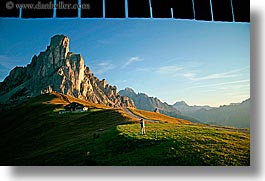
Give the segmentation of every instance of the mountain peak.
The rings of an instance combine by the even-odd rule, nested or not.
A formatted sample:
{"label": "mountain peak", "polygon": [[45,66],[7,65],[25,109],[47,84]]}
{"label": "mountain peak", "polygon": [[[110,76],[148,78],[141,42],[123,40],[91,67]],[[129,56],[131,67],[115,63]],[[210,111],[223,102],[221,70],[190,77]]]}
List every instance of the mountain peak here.
{"label": "mountain peak", "polygon": [[25,67],[14,68],[4,82],[0,84],[0,102],[5,104],[14,102],[20,103],[18,102],[29,97],[36,96],[53,91],[92,102],[106,105],[112,107],[134,107],[134,104],[132,100],[128,98],[120,96],[117,91],[117,87],[109,85],[106,80],[100,80],[84,65],[84,61],[81,55],[69,52],[69,38],[64,35],[56,35],[51,38],[50,43],[46,50],[38,55],[33,57],[31,63]]}
{"label": "mountain peak", "polygon": [[131,88],[127,87],[126,86],[125,91],[136,94],[134,90]]}
{"label": "mountain peak", "polygon": [[62,46],[65,48],[69,48],[69,38],[67,36],[63,35],[56,35],[52,37],[50,43],[50,47],[53,48],[57,47]]}
{"label": "mountain peak", "polygon": [[184,101],[179,101],[177,102],[172,106],[190,106]]}

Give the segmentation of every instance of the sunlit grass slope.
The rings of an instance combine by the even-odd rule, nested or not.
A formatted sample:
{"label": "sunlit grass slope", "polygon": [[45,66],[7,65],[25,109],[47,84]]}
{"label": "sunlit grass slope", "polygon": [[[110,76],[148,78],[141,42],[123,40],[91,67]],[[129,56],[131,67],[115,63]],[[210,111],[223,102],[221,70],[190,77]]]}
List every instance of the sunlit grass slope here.
{"label": "sunlit grass slope", "polygon": [[246,166],[250,164],[250,142],[248,134],[232,132],[210,128],[204,128],[197,126],[180,124],[161,123],[157,124],[147,124],[146,129],[147,135],[139,135],[139,125],[135,124],[127,125],[121,125],[106,131],[96,140],[93,147],[89,149],[90,153],[89,158],[96,160],[98,165],[221,165],[219,166],[228,165]]}
{"label": "sunlit grass slope", "polygon": [[[174,124],[170,123],[170,117],[155,113],[136,110],[132,111],[137,112],[148,119],[160,120],[167,123],[146,123],[146,127],[147,135],[139,135],[139,124],[132,124],[134,121],[139,121],[126,113],[121,109],[113,109],[105,106],[84,101],[69,96],[65,96],[55,93],[38,96],[19,106],[1,113],[0,118],[0,165],[249,165],[249,134],[228,132],[223,130],[218,130],[190,124],[182,124],[173,117],[171,121],[179,124]],[[70,102],[74,101],[81,103],[90,108],[88,112],[59,114],[55,111],[61,109]]]}
{"label": "sunlit grass slope", "polygon": [[147,111],[143,110],[133,109],[135,108],[130,108],[131,111],[135,114],[146,119],[155,120],[162,122],[171,123],[189,124],[190,124],[192,123],[186,120],[172,117],[162,114],[154,112]]}

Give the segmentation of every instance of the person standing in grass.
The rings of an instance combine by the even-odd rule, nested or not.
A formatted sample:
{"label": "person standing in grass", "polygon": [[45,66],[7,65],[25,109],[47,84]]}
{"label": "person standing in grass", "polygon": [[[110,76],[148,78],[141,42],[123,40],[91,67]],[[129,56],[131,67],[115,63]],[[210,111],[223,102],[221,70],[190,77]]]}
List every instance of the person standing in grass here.
{"label": "person standing in grass", "polygon": [[140,119],[140,132],[142,135],[145,134],[145,123],[143,119]]}

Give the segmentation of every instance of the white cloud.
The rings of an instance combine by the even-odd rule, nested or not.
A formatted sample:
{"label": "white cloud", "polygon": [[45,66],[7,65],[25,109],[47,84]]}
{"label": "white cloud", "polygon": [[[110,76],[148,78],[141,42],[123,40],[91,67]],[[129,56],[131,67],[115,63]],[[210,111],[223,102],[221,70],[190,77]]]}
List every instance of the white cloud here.
{"label": "white cloud", "polygon": [[239,75],[237,74],[232,73],[228,72],[223,73],[211,74],[203,77],[195,78],[196,81],[204,80],[217,79],[227,78],[236,77]]}
{"label": "white cloud", "polygon": [[136,68],[136,71],[139,72],[151,72],[152,70],[152,68]]}
{"label": "white cloud", "polygon": [[0,55],[0,64],[2,68],[4,67],[8,69],[11,69],[15,67],[16,66],[25,66],[27,65],[22,62],[25,62],[21,60],[21,57],[10,56],[4,55]]}
{"label": "white cloud", "polygon": [[106,72],[111,70],[115,68],[115,65],[112,64],[108,62],[103,62],[99,63],[94,66],[92,66],[92,72],[96,74],[102,74],[106,73]]}
{"label": "white cloud", "polygon": [[133,57],[132,57],[128,60],[127,61],[121,68],[123,69],[130,65],[131,64],[135,62],[139,62],[144,60],[143,59],[137,56]]}
{"label": "white cloud", "polygon": [[178,71],[183,69],[183,67],[177,66],[173,66],[175,65],[171,66],[165,66],[161,67],[156,70],[156,73],[163,74],[176,74]]}
{"label": "white cloud", "polygon": [[5,55],[0,55],[0,64],[2,67],[9,68],[13,67],[13,63],[10,63],[12,59],[9,57]]}
{"label": "white cloud", "polygon": [[107,39],[103,39],[105,40],[98,40],[98,44],[99,43],[104,45],[111,44],[111,41]]}
{"label": "white cloud", "polygon": [[111,64],[107,62],[103,62],[98,64],[97,65],[97,66],[104,67],[109,65]]}
{"label": "white cloud", "polygon": [[233,97],[235,97],[241,99],[239,100],[244,100],[250,98],[250,94],[244,94],[238,95],[238,94]]}
{"label": "white cloud", "polygon": [[5,55],[0,55],[0,60],[3,61],[4,59],[4,61],[9,59],[9,57]]}
{"label": "white cloud", "polygon": [[182,74],[182,76],[191,80],[196,81],[210,80],[215,79],[220,79],[236,77],[240,76],[240,74],[238,72],[242,71],[242,69],[235,69],[237,70],[227,71],[229,72],[217,73],[211,74],[204,76],[199,77],[197,76],[193,73],[186,73]]}
{"label": "white cloud", "polygon": [[213,87],[226,85],[241,84],[243,85],[245,83],[249,85],[250,80],[246,79],[242,80],[235,81],[225,82],[213,84],[209,84],[201,85],[190,87],[191,88],[198,88],[209,87]]}
{"label": "white cloud", "polygon": [[194,79],[195,75],[194,73],[185,73],[184,72],[183,77],[190,79]]}

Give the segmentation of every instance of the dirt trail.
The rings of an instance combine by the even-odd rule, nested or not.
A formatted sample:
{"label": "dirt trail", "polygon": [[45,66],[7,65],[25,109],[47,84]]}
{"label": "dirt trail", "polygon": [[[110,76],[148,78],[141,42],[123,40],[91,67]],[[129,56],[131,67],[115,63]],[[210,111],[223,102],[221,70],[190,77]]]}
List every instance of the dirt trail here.
{"label": "dirt trail", "polygon": [[143,119],[148,122],[158,123],[161,122],[157,120],[153,120],[147,119],[145,118],[135,114],[127,108],[123,108],[123,110],[131,116],[137,119]]}

